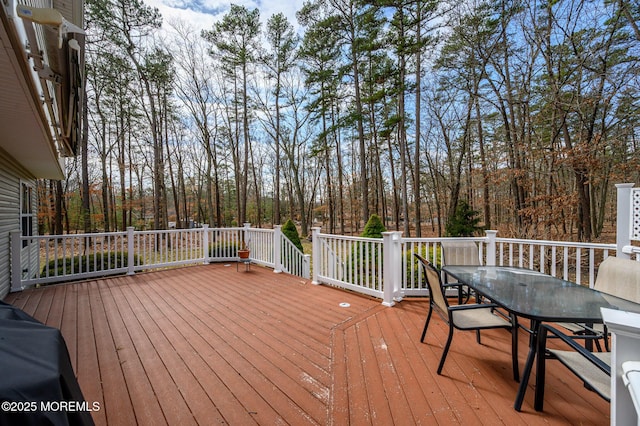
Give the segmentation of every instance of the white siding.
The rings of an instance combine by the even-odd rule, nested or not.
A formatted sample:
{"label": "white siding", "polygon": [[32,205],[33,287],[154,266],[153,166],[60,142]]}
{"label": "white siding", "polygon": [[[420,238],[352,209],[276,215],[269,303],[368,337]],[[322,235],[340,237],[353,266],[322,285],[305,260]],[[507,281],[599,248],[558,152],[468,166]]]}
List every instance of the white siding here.
{"label": "white siding", "polygon": [[[10,245],[9,234],[13,231],[20,231],[20,181],[34,182],[11,158],[6,152],[0,149],[0,300],[4,298],[8,293],[10,289]],[[37,223],[33,223],[34,234],[37,230]]]}

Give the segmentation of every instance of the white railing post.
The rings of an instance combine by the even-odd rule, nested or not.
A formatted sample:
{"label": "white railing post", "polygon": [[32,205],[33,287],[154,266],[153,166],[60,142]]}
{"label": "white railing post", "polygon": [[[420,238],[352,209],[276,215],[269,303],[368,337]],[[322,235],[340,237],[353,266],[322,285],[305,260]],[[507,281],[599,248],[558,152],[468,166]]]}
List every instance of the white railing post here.
{"label": "white railing post", "polygon": [[10,291],[14,292],[23,290],[22,281],[21,254],[21,231],[12,231],[10,234],[10,248],[11,246],[10,260],[11,268],[10,273],[11,287]]}
{"label": "white railing post", "polygon": [[398,292],[401,281],[402,265],[402,259],[401,246],[400,242],[402,233],[398,231],[383,232],[383,268],[383,300],[382,304],[389,307],[395,304],[394,300]]}
{"label": "white railing post", "polygon": [[303,265],[302,270],[303,278],[308,279],[310,278],[310,271],[311,255],[307,254],[305,254],[303,258]]}
{"label": "white railing post", "polygon": [[611,335],[611,396],[610,417],[612,426],[638,425],[638,418],[633,401],[622,375],[622,364],[627,361],[640,361],[640,314],[611,309],[601,308],[602,316],[605,324]]}
{"label": "white railing post", "polygon": [[127,252],[128,250],[127,257],[127,275],[133,275],[135,272],[134,268],[135,266],[135,250],[134,237],[134,233],[135,227],[127,227]]}
{"label": "white railing post", "polygon": [[202,244],[203,260],[203,264],[207,265],[208,264],[209,264],[210,255],[209,246],[209,225],[207,224],[203,224],[202,229]]}
{"label": "white railing post", "polygon": [[319,276],[320,262],[320,238],[319,236],[321,228],[317,227],[311,227],[312,235],[312,255],[313,271],[312,284],[316,285],[320,284],[318,277]]}
{"label": "white railing post", "polygon": [[274,225],[273,247],[274,253],[273,252],[274,266],[274,273],[282,273],[282,240],[281,240],[283,236],[282,231],[282,225]]}
{"label": "white railing post", "polygon": [[617,189],[617,212],[616,235],[616,257],[630,258],[629,252],[625,254],[624,247],[631,245],[632,223],[632,210],[631,195],[634,184],[632,183],[623,183],[615,185]]}
{"label": "white railing post", "polygon": [[496,245],[496,240],[497,230],[485,230],[486,238],[486,266],[496,266],[496,252],[497,254]]}

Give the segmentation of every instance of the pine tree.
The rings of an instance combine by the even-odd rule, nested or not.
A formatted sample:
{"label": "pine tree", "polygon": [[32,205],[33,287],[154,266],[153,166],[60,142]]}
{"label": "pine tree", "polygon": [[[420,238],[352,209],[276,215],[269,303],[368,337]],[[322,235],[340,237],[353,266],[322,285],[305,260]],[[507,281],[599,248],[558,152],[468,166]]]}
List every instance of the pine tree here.
{"label": "pine tree", "polygon": [[[250,162],[250,128],[249,121],[251,113],[249,95],[249,78],[253,66],[257,60],[259,46],[260,18],[258,9],[249,10],[245,7],[232,4],[228,13],[209,31],[203,31],[202,35],[214,48],[209,52],[212,57],[221,59],[225,76],[229,81],[229,88],[234,88],[231,94],[235,111],[233,113],[236,127],[233,136],[235,145],[231,153],[234,162],[236,185],[238,192],[238,198],[237,202],[239,223],[245,222],[247,213],[248,181]],[[240,141],[242,141],[242,150],[240,150]],[[257,217],[261,217],[259,209]]]}
{"label": "pine tree", "polygon": [[477,234],[485,228],[477,225],[480,223],[479,212],[472,209],[470,205],[464,200],[462,200],[457,207],[453,216],[449,218],[446,228],[446,235],[452,237],[469,237]]}

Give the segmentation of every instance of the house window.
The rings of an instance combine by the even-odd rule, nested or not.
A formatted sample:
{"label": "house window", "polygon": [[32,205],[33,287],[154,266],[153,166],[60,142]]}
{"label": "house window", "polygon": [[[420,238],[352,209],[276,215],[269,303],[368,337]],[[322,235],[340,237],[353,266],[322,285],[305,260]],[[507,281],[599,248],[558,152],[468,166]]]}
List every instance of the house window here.
{"label": "house window", "polygon": [[[32,198],[33,192],[33,188],[25,183],[21,183],[21,212],[20,210],[21,228],[22,236],[33,236],[33,217],[34,215]],[[23,248],[29,244],[26,240],[21,243]]]}

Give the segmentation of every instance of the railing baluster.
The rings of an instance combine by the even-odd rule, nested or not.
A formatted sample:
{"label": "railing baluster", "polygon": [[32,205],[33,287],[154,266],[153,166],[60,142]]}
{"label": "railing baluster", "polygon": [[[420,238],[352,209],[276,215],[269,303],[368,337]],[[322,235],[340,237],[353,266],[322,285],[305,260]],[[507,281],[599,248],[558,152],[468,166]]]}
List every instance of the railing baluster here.
{"label": "railing baluster", "polygon": [[576,262],[575,266],[576,270],[576,277],[575,282],[580,282],[581,280],[581,249],[579,246],[576,250]]}

